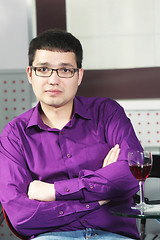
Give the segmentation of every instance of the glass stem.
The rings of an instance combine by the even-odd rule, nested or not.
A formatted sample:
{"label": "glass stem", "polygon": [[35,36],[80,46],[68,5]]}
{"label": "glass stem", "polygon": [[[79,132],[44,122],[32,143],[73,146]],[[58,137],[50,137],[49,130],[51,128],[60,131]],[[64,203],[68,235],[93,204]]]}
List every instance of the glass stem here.
{"label": "glass stem", "polygon": [[140,204],[144,203],[144,192],[143,185],[143,181],[139,181],[139,187],[140,191],[139,189],[140,197]]}

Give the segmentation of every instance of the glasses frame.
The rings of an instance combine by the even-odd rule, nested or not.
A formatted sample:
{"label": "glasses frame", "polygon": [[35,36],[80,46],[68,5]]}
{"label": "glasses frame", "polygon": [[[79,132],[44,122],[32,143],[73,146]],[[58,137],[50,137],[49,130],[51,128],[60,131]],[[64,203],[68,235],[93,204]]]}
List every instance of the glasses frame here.
{"label": "glasses frame", "polygon": [[[35,71],[35,75],[39,77],[51,77],[54,71],[56,72],[58,77],[63,78],[72,78],[76,72],[79,72],[79,68],[64,68],[66,67],[62,68],[57,68],[57,69],[46,67],[47,69],[51,70],[50,75],[51,76],[41,76],[37,75],[37,70],[36,72],[37,68],[41,68],[40,67],[36,67],[32,66],[30,68]],[[59,76],[59,70],[62,69],[69,69],[73,70],[72,76],[69,77]]]}

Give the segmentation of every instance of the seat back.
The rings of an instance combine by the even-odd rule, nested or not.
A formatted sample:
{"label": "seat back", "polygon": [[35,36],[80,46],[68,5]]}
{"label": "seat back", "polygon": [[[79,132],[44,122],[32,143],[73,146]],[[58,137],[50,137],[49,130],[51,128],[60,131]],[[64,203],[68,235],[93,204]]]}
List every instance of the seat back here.
{"label": "seat back", "polygon": [[155,205],[156,203],[160,204],[160,155],[153,155],[153,162],[151,171],[149,177],[145,180],[144,187],[144,195],[147,199],[148,197],[148,201],[151,202],[153,201],[153,205],[155,200]]}
{"label": "seat back", "polygon": [[[159,204],[160,207],[160,155],[153,155],[153,164],[150,175],[149,176],[146,180],[144,184],[144,194],[145,198],[147,198],[150,204]],[[146,228],[145,226],[146,233],[158,234],[159,236],[160,232],[160,224],[158,221],[151,219],[147,219],[146,224]]]}
{"label": "seat back", "polygon": [[9,219],[9,218],[6,213],[3,207],[2,208],[4,217],[7,224],[11,231],[19,238],[23,240],[27,240],[28,238],[24,236],[23,236],[16,231],[12,225]]}

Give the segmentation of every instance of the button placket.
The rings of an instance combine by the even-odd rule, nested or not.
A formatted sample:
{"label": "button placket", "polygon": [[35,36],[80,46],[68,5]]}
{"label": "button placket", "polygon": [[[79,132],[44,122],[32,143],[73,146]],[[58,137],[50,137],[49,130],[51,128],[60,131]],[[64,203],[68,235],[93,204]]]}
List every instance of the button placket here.
{"label": "button placket", "polygon": [[64,130],[61,130],[60,133],[62,135],[64,135]]}

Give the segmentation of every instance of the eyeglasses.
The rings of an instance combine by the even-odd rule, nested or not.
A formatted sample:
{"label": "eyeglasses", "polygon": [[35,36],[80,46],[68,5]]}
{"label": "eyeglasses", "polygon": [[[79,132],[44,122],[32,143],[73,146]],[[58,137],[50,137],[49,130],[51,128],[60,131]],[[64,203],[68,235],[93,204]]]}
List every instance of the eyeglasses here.
{"label": "eyeglasses", "polygon": [[43,77],[50,77],[52,75],[53,71],[57,71],[56,72],[58,76],[58,77],[63,78],[70,78],[74,76],[75,72],[77,72],[80,70],[77,68],[62,68],[54,69],[46,67],[37,67],[31,66],[31,70],[32,68],[35,72],[36,76]]}

